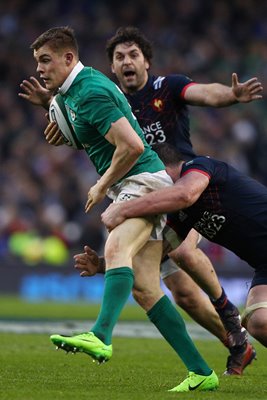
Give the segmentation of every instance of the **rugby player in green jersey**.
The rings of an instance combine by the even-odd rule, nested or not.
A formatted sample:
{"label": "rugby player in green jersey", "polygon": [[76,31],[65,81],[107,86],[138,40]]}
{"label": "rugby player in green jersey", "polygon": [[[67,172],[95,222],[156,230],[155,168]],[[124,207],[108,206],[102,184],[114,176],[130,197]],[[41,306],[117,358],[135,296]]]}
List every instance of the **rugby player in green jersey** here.
{"label": "rugby player in green jersey", "polygon": [[[162,163],[156,154],[146,143],[142,131],[133,115],[126,99],[120,89],[104,75],[90,67],[85,67],[79,60],[77,41],[71,28],[64,27],[50,29],[37,38],[31,46],[37,65],[37,71],[50,94],[58,91],[62,96],[68,113],[68,117],[75,131],[78,140],[89,156],[101,177],[89,191],[84,211],[89,212],[93,206],[103,200],[106,194],[116,202],[138,197],[156,189],[171,186],[171,180],[167,174]],[[165,223],[165,216],[158,215],[148,218],[136,218],[125,221],[110,233],[105,245],[106,270],[104,291],[101,309],[96,322],[89,332],[69,337],[61,335],[52,335],[51,339],[54,344],[67,351],[86,353],[99,362],[108,361],[112,355],[112,331],[133,287],[153,293],[147,314],[151,320],[184,362],[189,372],[188,377],[179,385],[175,387],[175,391],[212,390],[218,388],[218,378],[199,354],[187,332],[182,318],[160,288],[159,269],[162,252],[161,232]]]}

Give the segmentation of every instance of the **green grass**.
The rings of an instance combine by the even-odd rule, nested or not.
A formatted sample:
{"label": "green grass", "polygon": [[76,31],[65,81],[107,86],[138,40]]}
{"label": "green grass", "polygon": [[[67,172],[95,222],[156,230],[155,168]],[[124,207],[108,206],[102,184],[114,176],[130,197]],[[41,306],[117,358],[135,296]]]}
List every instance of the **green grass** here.
{"label": "green grass", "polygon": [[[164,340],[157,339],[125,338],[113,338],[114,354],[111,360],[106,364],[98,366],[92,362],[91,358],[83,354],[67,355],[61,350],[57,352],[49,339],[49,335],[33,334],[16,334],[0,333],[0,400],[117,400],[163,400],[167,399],[226,400],[241,400],[267,399],[267,380],[266,349],[254,342],[258,355],[258,360],[247,368],[242,378],[230,377],[220,377],[224,371],[228,352],[217,340],[207,341],[195,341],[198,348],[211,367],[215,369],[220,378],[220,389],[215,392],[198,392],[182,394],[169,393],[166,391],[181,382],[185,377],[187,372],[183,364]],[[0,319],[39,319],[57,320],[64,319],[84,320],[96,318],[100,306],[84,303],[29,303],[13,297],[0,297]],[[129,305],[125,309],[120,319],[125,320],[143,320],[147,319],[143,310],[136,306]]]}
{"label": "green grass", "polygon": [[[267,382],[266,349],[259,345],[255,345],[258,352],[258,360],[247,368],[242,378],[230,377],[220,377],[220,388],[215,392],[197,392],[185,394],[168,393],[167,390],[175,386],[185,378],[186,370],[182,363],[164,341],[159,339],[145,339],[113,338],[114,354],[112,359],[106,364],[98,366],[92,362],[90,357],[83,354],[67,355],[62,350],[56,352],[47,335],[13,334],[1,334],[0,335],[1,350],[0,359],[0,400],[90,400],[139,400],[188,399],[229,400],[240,399],[244,400],[267,399]],[[227,355],[227,351],[216,341],[196,341],[197,346],[209,364],[220,376],[224,369]]]}
{"label": "green grass", "polygon": [[[10,296],[0,296],[0,319],[46,319],[53,320],[68,319],[79,320],[94,319],[96,318],[100,308],[100,304],[92,304],[83,302],[81,303],[69,303],[47,302],[28,302],[16,297]],[[139,306],[133,305],[128,305],[123,311],[121,315],[121,320],[147,320],[147,317],[145,313]]]}

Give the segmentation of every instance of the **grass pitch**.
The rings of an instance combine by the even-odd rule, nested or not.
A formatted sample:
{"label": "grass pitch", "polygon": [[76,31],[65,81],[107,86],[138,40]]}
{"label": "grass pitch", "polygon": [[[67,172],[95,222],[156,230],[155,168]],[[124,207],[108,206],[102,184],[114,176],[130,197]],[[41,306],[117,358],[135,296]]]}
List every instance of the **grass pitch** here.
{"label": "grass pitch", "polygon": [[[101,305],[97,304],[91,304],[84,302],[79,303],[79,302],[72,303],[56,302],[49,301],[45,302],[29,302],[14,296],[0,296],[0,319],[25,320],[35,319],[50,320],[96,320]],[[147,320],[146,314],[141,307],[134,305],[127,305],[123,311],[120,317],[121,320]],[[182,311],[182,315],[187,318],[187,315]]]}
{"label": "grass pitch", "polygon": [[[162,339],[126,338],[115,337],[113,341],[114,355],[108,363],[99,366],[92,362],[91,358],[85,354],[67,355],[62,350],[56,351],[47,334],[30,334],[0,333],[0,400],[126,400],[158,400],[181,399],[234,400],[239,399],[246,400],[267,400],[267,349],[255,342],[258,358],[253,364],[246,369],[243,377],[221,377],[225,368],[228,352],[216,339],[208,341],[195,341],[198,348],[210,366],[214,368],[220,379],[220,387],[216,392],[168,393],[167,390],[179,384],[186,376],[187,372],[183,364],[166,342]],[[99,309],[98,305],[79,304],[35,303],[28,303],[15,298],[4,297],[0,299],[0,320],[61,320],[65,318],[82,320],[95,319]],[[121,319],[130,321],[147,319],[145,313],[137,306],[127,306],[122,314]],[[189,318],[182,312],[183,317]]]}
{"label": "grass pitch", "polygon": [[[267,399],[267,380],[266,349],[259,345],[255,344],[258,354],[258,360],[246,369],[243,378],[231,377],[220,377],[220,388],[215,392],[198,392],[182,394],[169,393],[166,391],[179,383],[186,377],[186,370],[184,366],[165,342],[160,339],[149,339],[113,338],[114,355],[108,363],[99,366],[92,362],[91,358],[85,354],[67,355],[62,350],[56,351],[49,339],[48,335],[32,334],[13,334],[1,333],[0,338],[1,347],[0,380],[0,400],[7,400],[89,400],[156,400],[182,398],[221,400],[235,400],[239,398],[243,400]],[[211,367],[215,369],[219,377],[223,373],[228,352],[215,340],[213,341],[196,341],[197,346]]]}

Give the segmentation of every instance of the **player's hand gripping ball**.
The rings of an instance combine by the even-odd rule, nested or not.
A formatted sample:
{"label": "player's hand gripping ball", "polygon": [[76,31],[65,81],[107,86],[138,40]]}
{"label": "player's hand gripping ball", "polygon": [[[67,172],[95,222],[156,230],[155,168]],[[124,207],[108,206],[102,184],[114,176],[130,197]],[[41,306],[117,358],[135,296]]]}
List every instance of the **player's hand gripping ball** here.
{"label": "player's hand gripping ball", "polygon": [[73,128],[68,118],[67,112],[62,96],[58,94],[52,98],[49,108],[49,118],[51,122],[54,121],[56,122],[60,130],[65,142],[67,145],[77,149],[81,149],[82,147],[77,138]]}

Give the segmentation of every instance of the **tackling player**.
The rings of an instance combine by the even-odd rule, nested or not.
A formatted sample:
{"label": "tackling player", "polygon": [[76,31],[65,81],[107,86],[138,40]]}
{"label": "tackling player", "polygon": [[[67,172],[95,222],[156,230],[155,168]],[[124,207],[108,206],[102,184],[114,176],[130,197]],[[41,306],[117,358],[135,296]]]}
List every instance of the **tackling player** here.
{"label": "tackling player", "polygon": [[[115,75],[133,110],[143,131],[147,141],[151,146],[167,142],[175,147],[183,156],[186,161],[196,156],[194,152],[190,138],[189,119],[187,104],[191,105],[220,107],[227,106],[240,102],[244,103],[262,98],[262,86],[255,77],[244,83],[238,83],[237,74],[232,75],[232,88],[218,83],[206,84],[197,84],[185,75],[154,76],[149,74],[153,52],[151,44],[143,34],[135,27],[118,28],[115,35],[107,42],[106,49],[112,71]],[[176,303],[188,312],[190,316],[218,337],[225,344],[230,348],[231,355],[228,359],[225,374],[242,374],[243,368],[256,356],[248,342],[245,331],[241,331],[238,309],[230,303],[219,283],[210,261],[204,253],[198,248],[199,236],[195,230],[191,230],[187,237],[177,249],[175,253],[175,264],[170,260],[165,261],[161,266],[161,276],[167,286],[171,291]],[[221,318],[228,333],[228,344],[225,340],[225,334],[213,308],[207,298],[203,297],[198,286],[185,272],[178,268],[177,263],[193,276],[209,295]],[[146,299],[137,292],[134,297],[141,305]],[[198,280],[200,275],[205,275],[210,283],[207,290],[205,281]],[[192,271],[196,271],[196,275],[192,275]]]}
{"label": "tackling player", "polygon": [[180,234],[186,235],[193,227],[202,235],[209,240],[225,247],[247,262],[254,270],[254,274],[249,291],[242,321],[248,332],[267,348],[267,261],[267,188],[255,180],[248,177],[226,163],[207,157],[197,157],[187,162],[183,160],[183,156],[166,144],[158,147],[158,153],[165,164],[168,172],[175,183],[173,187],[146,195],[141,199],[130,201],[122,205],[111,204],[102,215],[102,220],[111,231],[117,224],[123,222],[125,218],[134,217],[138,215],[146,216],[161,212],[173,213],[168,215],[168,226]]}

